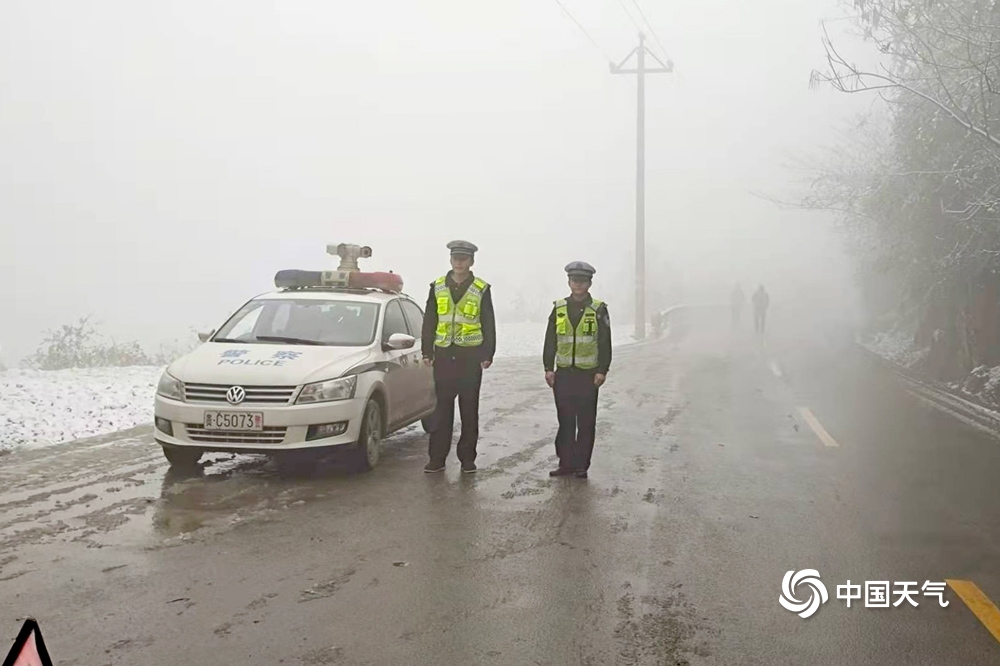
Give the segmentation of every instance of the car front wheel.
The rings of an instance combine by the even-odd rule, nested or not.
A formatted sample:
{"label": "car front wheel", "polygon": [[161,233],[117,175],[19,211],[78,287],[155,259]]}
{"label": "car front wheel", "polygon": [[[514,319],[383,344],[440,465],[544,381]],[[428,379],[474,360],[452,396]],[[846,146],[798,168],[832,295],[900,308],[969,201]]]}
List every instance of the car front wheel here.
{"label": "car front wheel", "polygon": [[381,443],[384,431],[382,411],[378,403],[373,400],[369,400],[365,408],[356,454],[358,459],[359,467],[364,471],[370,471],[376,466],[380,459]]}

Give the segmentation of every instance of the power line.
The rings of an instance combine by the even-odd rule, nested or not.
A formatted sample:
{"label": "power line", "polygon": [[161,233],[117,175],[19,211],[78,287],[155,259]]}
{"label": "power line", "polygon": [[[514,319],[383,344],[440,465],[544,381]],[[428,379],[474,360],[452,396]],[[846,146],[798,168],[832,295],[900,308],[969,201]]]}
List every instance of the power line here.
{"label": "power line", "polygon": [[612,60],[608,53],[604,50],[578,20],[573,15],[566,7],[561,0],[555,0],[555,1],[566,15],[579,29],[587,38],[602,54],[608,62],[612,62]]}
{"label": "power line", "polygon": [[628,9],[623,0],[618,0],[619,5],[620,5],[627,16],[638,32],[643,32],[643,29],[634,18],[632,14]]}
{"label": "power line", "polygon": [[669,55],[667,51],[664,47],[655,30],[650,22],[645,15],[637,0],[632,0],[632,1],[649,30],[664,56],[669,60]]}

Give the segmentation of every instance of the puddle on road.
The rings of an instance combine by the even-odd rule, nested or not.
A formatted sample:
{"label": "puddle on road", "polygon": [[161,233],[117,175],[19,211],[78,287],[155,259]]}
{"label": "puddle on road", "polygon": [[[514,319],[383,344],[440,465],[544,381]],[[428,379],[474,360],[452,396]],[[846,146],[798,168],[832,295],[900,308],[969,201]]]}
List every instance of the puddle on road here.
{"label": "puddle on road", "polygon": [[[171,469],[145,438],[131,438],[111,447],[88,447],[42,462],[28,461],[29,470],[5,470],[10,477],[20,474],[20,483],[7,485],[7,492],[0,492],[0,558],[21,552],[25,547],[75,543],[90,549],[125,547],[150,550],[190,539],[194,533],[208,529],[228,529],[234,525],[316,501],[335,501],[337,496],[352,491],[367,475],[352,473],[341,455],[317,461],[304,472],[283,472],[266,456],[219,454],[207,454],[198,469],[186,472]],[[384,464],[413,458],[424,441],[417,433],[403,432],[392,438],[384,454]]]}
{"label": "puddle on road", "polygon": [[[386,442],[382,462],[374,475],[352,472],[343,455],[330,456],[298,473],[283,472],[269,457],[256,455],[207,454],[197,469],[187,472],[170,469],[150,436],[134,436],[114,442],[99,442],[92,446],[66,449],[62,455],[24,461],[0,471],[0,557],[22,555],[27,548],[58,548],[47,557],[73,557],[59,550],[60,545],[81,547],[97,558],[115,559],[115,555],[155,550],[207,539],[243,524],[272,519],[301,506],[339,506],[356,501],[363,488],[376,493],[389,475],[419,471],[414,462],[426,457],[426,436],[413,427],[396,434]],[[492,480],[491,499],[515,510],[562,494],[546,473],[552,464],[547,450],[551,437],[539,438],[536,433],[527,448],[487,464],[476,477],[457,476],[454,483],[428,482],[429,501],[449,502],[481,491]]]}

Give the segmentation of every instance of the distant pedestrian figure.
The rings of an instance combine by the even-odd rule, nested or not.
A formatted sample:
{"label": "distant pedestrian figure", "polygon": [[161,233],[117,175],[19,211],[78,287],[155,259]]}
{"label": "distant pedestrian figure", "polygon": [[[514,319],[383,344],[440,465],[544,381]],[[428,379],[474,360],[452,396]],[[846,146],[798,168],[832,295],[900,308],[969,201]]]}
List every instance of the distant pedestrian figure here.
{"label": "distant pedestrian figure", "polygon": [[734,329],[739,326],[742,310],[744,306],[746,299],[745,295],[739,283],[737,283],[731,293],[731,311],[732,325]]}
{"label": "distant pedestrian figure", "polygon": [[769,296],[761,283],[754,293],[752,297],[754,312],[754,323],[755,333],[763,335],[765,331],[766,314],[769,304]]}
{"label": "distant pedestrian figure", "polygon": [[662,312],[656,312],[651,316],[652,323],[653,335],[655,339],[659,339],[662,335],[663,331],[664,316]]}

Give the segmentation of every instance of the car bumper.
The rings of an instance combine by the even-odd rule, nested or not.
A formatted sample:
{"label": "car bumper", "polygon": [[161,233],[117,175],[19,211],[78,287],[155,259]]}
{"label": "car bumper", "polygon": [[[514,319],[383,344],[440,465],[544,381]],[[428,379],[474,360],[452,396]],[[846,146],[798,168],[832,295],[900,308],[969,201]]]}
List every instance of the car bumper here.
{"label": "car bumper", "polygon": [[[271,405],[233,405],[180,402],[157,395],[155,399],[155,440],[164,445],[193,448],[205,451],[263,453],[349,445],[355,444],[360,437],[361,420],[367,400],[360,398],[308,405],[275,406]],[[263,430],[250,432],[208,431],[203,428],[205,411],[219,411],[263,414]],[[318,439],[307,439],[310,426],[346,422],[346,429],[342,434]],[[161,420],[169,422],[168,432]]]}

